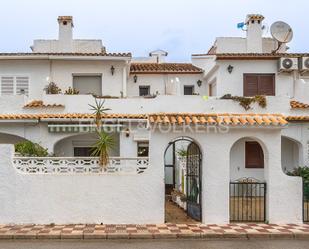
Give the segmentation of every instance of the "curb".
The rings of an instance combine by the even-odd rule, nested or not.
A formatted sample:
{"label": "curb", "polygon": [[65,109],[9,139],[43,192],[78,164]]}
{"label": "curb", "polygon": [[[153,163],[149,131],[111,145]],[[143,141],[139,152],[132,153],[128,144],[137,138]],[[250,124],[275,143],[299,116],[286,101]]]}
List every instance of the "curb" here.
{"label": "curb", "polygon": [[94,240],[98,239],[105,240],[112,240],[145,239],[191,239],[214,240],[243,240],[266,239],[309,239],[309,233],[236,233],[198,233],[194,234],[190,233],[163,233],[159,234],[155,233],[139,233],[141,234],[133,233],[90,233],[88,232],[84,233],[82,232],[78,234],[59,233],[55,234],[34,233],[28,234],[0,234],[0,240],[17,240],[21,239],[26,240],[68,240],[72,239],[79,240]]}

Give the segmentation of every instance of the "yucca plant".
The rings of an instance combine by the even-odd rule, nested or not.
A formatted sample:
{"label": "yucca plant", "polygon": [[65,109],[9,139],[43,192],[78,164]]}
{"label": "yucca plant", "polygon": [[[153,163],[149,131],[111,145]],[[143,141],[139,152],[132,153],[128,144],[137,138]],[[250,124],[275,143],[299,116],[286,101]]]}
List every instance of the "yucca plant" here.
{"label": "yucca plant", "polygon": [[101,122],[102,116],[102,115],[106,114],[106,111],[112,110],[104,107],[105,100],[97,100],[95,97],[95,105],[88,104],[90,105],[92,111],[95,116],[95,123],[97,127],[97,130],[99,130],[101,126],[102,120]]}
{"label": "yucca plant", "polygon": [[114,138],[110,135],[108,134],[104,131],[97,131],[98,140],[97,141],[93,146],[92,153],[91,155],[94,156],[99,156],[99,164],[104,167],[108,165],[109,161],[109,151],[114,148],[115,144]]}

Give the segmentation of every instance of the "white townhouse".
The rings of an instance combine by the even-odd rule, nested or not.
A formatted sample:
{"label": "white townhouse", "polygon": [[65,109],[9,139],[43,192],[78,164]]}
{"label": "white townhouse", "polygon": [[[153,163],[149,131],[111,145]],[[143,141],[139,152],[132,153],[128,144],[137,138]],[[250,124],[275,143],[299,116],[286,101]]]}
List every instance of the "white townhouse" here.
{"label": "white townhouse", "polygon": [[[288,223],[299,223],[309,220],[308,198],[301,177],[286,175],[295,168],[309,166],[309,53],[289,54],[287,45],[269,37],[263,37],[263,15],[248,15],[245,22],[246,37],[218,37],[207,53],[192,54],[192,63],[167,63],[167,52],[161,50],[153,51],[145,58],[135,58],[129,53],[108,53],[101,40],[85,40],[73,39],[73,19],[69,16],[59,16],[59,36],[57,40],[34,40],[31,53],[0,53],[0,223],[28,224],[73,223],[133,223],[137,224],[175,222],[168,214],[170,205],[178,206],[188,218],[204,223],[255,222]],[[104,101],[104,106],[111,109],[102,116],[102,127],[110,132],[116,145],[109,152],[110,158],[107,167],[100,166],[98,158],[91,156],[91,150],[97,139],[93,126],[94,115],[89,106],[96,101]],[[22,156],[14,152],[14,144],[28,140],[47,148],[50,156],[46,157]]]}

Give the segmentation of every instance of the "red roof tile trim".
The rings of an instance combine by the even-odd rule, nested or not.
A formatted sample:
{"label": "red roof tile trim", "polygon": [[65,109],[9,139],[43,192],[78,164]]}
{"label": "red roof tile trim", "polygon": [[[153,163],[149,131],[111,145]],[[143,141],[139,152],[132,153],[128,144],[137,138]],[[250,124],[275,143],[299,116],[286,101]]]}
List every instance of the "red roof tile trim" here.
{"label": "red roof tile trim", "polygon": [[177,73],[178,74],[198,74],[203,73],[203,70],[189,63],[132,63],[130,69],[130,73],[133,74],[154,74],[158,73],[173,74]]}
{"label": "red roof tile trim", "polygon": [[39,53],[33,52],[35,53],[0,53],[0,57],[3,56],[95,56],[93,57],[97,56],[116,57],[132,57],[132,54],[130,53]]}

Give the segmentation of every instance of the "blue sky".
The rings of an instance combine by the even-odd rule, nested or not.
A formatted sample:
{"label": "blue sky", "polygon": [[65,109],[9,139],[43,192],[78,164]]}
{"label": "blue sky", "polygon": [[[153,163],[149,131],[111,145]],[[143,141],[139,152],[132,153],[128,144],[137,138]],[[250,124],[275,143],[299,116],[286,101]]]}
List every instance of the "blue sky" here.
{"label": "blue sky", "polygon": [[52,39],[57,37],[58,28],[56,19],[58,15],[74,15],[74,38],[90,38],[101,39],[109,52],[132,52],[134,56],[146,56],[149,51],[160,48],[169,52],[169,61],[189,61],[191,53],[201,53],[206,52],[217,36],[244,36],[244,32],[236,28],[237,22],[243,22],[247,13],[261,13],[266,17],[265,22],[269,27],[274,21],[281,20],[290,24],[294,31],[293,41],[289,44],[291,52],[302,52],[309,51],[309,22],[307,16],[309,5],[309,1],[303,0],[284,1],[279,0],[149,0],[41,0],[0,0],[0,28],[1,32],[0,47],[0,52],[20,52],[29,51],[33,39]]}

